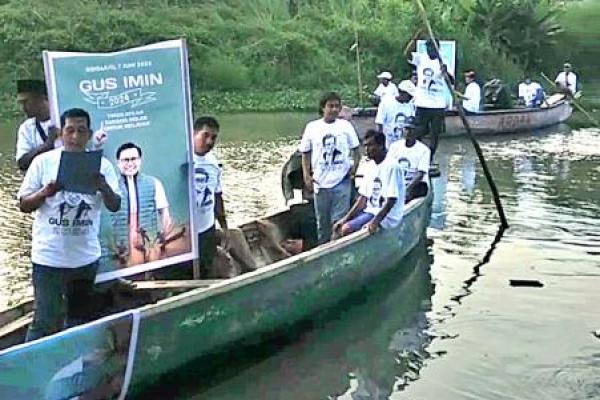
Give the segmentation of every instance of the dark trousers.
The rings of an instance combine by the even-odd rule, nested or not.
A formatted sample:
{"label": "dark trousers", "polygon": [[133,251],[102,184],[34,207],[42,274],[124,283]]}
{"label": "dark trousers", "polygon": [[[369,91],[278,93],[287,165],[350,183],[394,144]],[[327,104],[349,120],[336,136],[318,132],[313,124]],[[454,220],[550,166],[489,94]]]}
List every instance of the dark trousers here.
{"label": "dark trousers", "polygon": [[67,327],[71,327],[88,321],[91,316],[90,307],[94,302],[93,297],[94,283],[98,266],[98,260],[85,266],[74,268],[59,268],[41,265],[33,263],[34,309],[34,316],[26,337],[26,341],[34,340],[58,332]]}
{"label": "dark trousers", "polygon": [[432,161],[437,148],[440,134],[442,134],[445,129],[445,109],[438,109],[417,107],[416,112],[417,138],[427,144],[431,151],[431,158]]}
{"label": "dark trousers", "polygon": [[203,232],[198,234],[199,265],[201,278],[205,279],[211,277],[211,267],[216,253],[217,243],[215,225]]}

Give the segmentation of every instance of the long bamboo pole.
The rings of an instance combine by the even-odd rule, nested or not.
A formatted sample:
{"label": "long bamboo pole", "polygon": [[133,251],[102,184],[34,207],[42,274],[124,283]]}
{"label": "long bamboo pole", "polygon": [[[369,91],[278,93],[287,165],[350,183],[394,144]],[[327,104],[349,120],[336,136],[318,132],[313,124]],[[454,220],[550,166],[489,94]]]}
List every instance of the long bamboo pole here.
{"label": "long bamboo pole", "polygon": [[[500,198],[499,193],[487,165],[480,146],[472,132],[464,111],[461,101],[456,101],[459,115],[472,144],[475,150],[487,181],[490,187],[503,229],[509,227]],[[441,53],[436,41],[434,34],[428,19],[426,11],[421,0],[415,0],[421,14],[430,38],[434,45],[438,54],[438,59],[440,63],[440,67],[442,67]],[[453,87],[447,71],[445,68],[441,68],[444,76],[444,79],[450,91],[454,93]]]}

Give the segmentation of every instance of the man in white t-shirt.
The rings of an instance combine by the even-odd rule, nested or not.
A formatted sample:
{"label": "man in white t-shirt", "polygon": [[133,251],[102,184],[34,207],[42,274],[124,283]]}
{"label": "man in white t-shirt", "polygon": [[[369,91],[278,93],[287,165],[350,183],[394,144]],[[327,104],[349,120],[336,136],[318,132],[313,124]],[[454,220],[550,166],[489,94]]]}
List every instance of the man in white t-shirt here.
{"label": "man in white t-shirt", "polygon": [[307,123],[298,149],[302,154],[302,166],[305,189],[308,193],[314,192],[314,204],[317,223],[318,244],[326,243],[331,238],[331,229],[334,223],[345,215],[350,206],[352,178],[356,170],[360,156],[358,152],[359,140],[352,124],[346,120],[337,118],[341,108],[341,99],[337,93],[331,92],[324,95],[321,99],[319,105],[319,112],[322,118]]}
{"label": "man in white t-shirt", "polygon": [[27,118],[19,127],[17,133],[16,156],[17,165],[22,171],[26,171],[35,156],[53,149],[59,132],[52,124],[50,118],[48,100],[44,81],[38,80],[19,80],[17,83],[17,101]]}
{"label": "man in white t-shirt", "polygon": [[526,77],[522,83],[518,87],[518,96],[520,100],[526,107],[531,108],[535,108],[540,106],[544,99],[544,92],[542,86],[538,82],[532,81],[530,77]]}
{"label": "man in white t-shirt", "polygon": [[570,63],[565,63],[563,67],[563,71],[558,74],[555,80],[556,85],[558,89],[568,94],[573,95],[577,92],[578,88],[578,81],[576,73],[572,71],[572,67]]}
{"label": "man in white t-shirt", "polygon": [[393,228],[399,225],[402,219],[405,193],[404,176],[400,167],[395,161],[386,158],[385,137],[381,132],[371,129],[365,133],[364,144],[368,158],[364,170],[364,174],[359,187],[359,197],[346,215],[333,225],[333,239],[350,234],[364,227],[373,234],[380,227],[387,229]]}
{"label": "man in white t-shirt", "polygon": [[377,113],[375,119],[379,132],[385,133],[386,141],[386,147],[388,150],[392,143],[400,139],[403,135],[403,129],[406,119],[415,115],[415,106],[412,100],[416,88],[412,82],[408,80],[404,80],[398,86],[399,92],[398,96],[394,97],[389,96],[382,100],[378,107]]}
{"label": "man in white t-shirt", "polygon": [[134,143],[128,142],[121,145],[116,152],[117,164],[120,172],[119,187],[123,198],[121,210],[111,215],[111,220],[114,248],[120,260],[128,260],[126,266],[137,265],[146,262],[145,252],[152,243],[165,237],[173,229],[173,224],[169,209],[169,205],[163,185],[157,178],[142,173],[142,149]]}
{"label": "man in white t-shirt", "polygon": [[[447,70],[446,66],[438,53],[434,43],[431,39],[426,42],[426,47],[427,55],[414,52],[411,63],[415,66],[417,73],[417,87],[415,95],[416,117],[419,138],[430,136],[427,143],[431,151],[432,159],[438,146],[439,135],[445,130],[445,111],[448,105],[446,96],[444,74]],[[452,81],[453,77],[449,75]]]}
{"label": "man in white t-shirt", "polygon": [[199,259],[200,269],[200,276],[204,278],[215,277],[213,267],[218,242],[215,221],[218,221],[223,232],[222,243],[223,247],[227,248],[229,243],[229,233],[222,194],[222,172],[218,160],[212,151],[218,137],[220,127],[218,122],[215,118],[208,116],[198,117],[194,124],[193,142],[194,146],[194,180]]}
{"label": "man in white t-shirt", "polygon": [[46,152],[33,159],[18,193],[20,211],[35,214],[32,232],[32,244],[31,255],[33,267],[34,307],[34,318],[27,335],[27,340],[33,340],[59,331],[65,327],[75,325],[89,318],[87,307],[92,303],[91,296],[101,251],[99,237],[100,212],[103,205],[111,212],[118,211],[121,204],[117,175],[107,158],[101,158],[100,172],[90,178],[97,189],[95,194],[69,192],[61,189],[56,183],[62,152],[84,152],[91,135],[89,114],[83,109],[69,109],[61,117],[63,147]]}
{"label": "man in white t-shirt", "polygon": [[397,163],[402,169],[406,186],[406,203],[415,198],[424,197],[428,191],[428,176],[430,164],[430,149],[416,138],[416,127],[414,119],[410,118],[405,125],[405,138],[394,143],[391,147],[388,152],[387,158]]}
{"label": "man in white t-shirt", "polygon": [[398,94],[398,90],[396,86],[392,81],[392,75],[389,71],[385,71],[376,76],[380,82],[378,86],[373,93],[372,100],[373,104],[377,105],[387,97],[396,97]]}
{"label": "man in white t-shirt", "polygon": [[463,102],[463,109],[468,113],[475,114],[480,112],[481,104],[482,92],[480,87],[476,80],[476,74],[474,70],[469,70],[465,72],[465,83],[466,85]]}

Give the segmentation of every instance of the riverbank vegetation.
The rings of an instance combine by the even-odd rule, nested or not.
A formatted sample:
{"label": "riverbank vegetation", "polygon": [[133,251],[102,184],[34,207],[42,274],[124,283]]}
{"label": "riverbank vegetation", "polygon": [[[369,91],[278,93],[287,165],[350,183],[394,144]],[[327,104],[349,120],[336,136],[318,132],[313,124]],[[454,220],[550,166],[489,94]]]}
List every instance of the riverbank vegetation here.
{"label": "riverbank vegetation", "polygon": [[[96,52],[111,51],[177,37],[185,37],[189,46],[194,107],[197,112],[303,110],[315,108],[315,98],[324,90],[342,91],[346,103],[357,104],[376,86],[374,75],[383,70],[390,70],[400,79],[410,74],[406,58],[414,46],[413,39],[424,37],[423,25],[412,0],[69,0],[0,0],[0,104],[13,107],[14,79],[42,76],[41,52],[45,49]],[[458,41],[458,69],[475,68],[484,79],[495,77],[516,84],[526,69],[533,71],[543,67],[545,59],[556,60],[555,53],[563,30],[556,22],[566,2],[555,0],[429,0],[424,2],[437,36]],[[358,91],[355,45],[357,36],[361,60],[363,87]],[[554,74],[557,65],[552,65],[548,71]]]}

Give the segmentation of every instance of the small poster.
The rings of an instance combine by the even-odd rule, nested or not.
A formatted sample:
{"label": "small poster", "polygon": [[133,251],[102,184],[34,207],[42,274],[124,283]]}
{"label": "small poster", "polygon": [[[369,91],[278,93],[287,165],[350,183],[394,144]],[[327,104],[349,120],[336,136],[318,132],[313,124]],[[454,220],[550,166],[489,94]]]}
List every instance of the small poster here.
{"label": "small poster", "polygon": [[60,115],[70,108],[82,108],[90,114],[92,130],[103,129],[108,135],[102,147],[103,154],[112,164],[118,176],[121,199],[120,210],[113,213],[104,208],[101,219],[100,232],[102,252],[97,282],[135,274],[193,259],[196,246],[193,223],[193,200],[191,168],[192,156],[192,120],[187,49],[184,40],[172,40],[112,53],[81,53],[44,51],[44,63],[53,123],[60,127]]}

